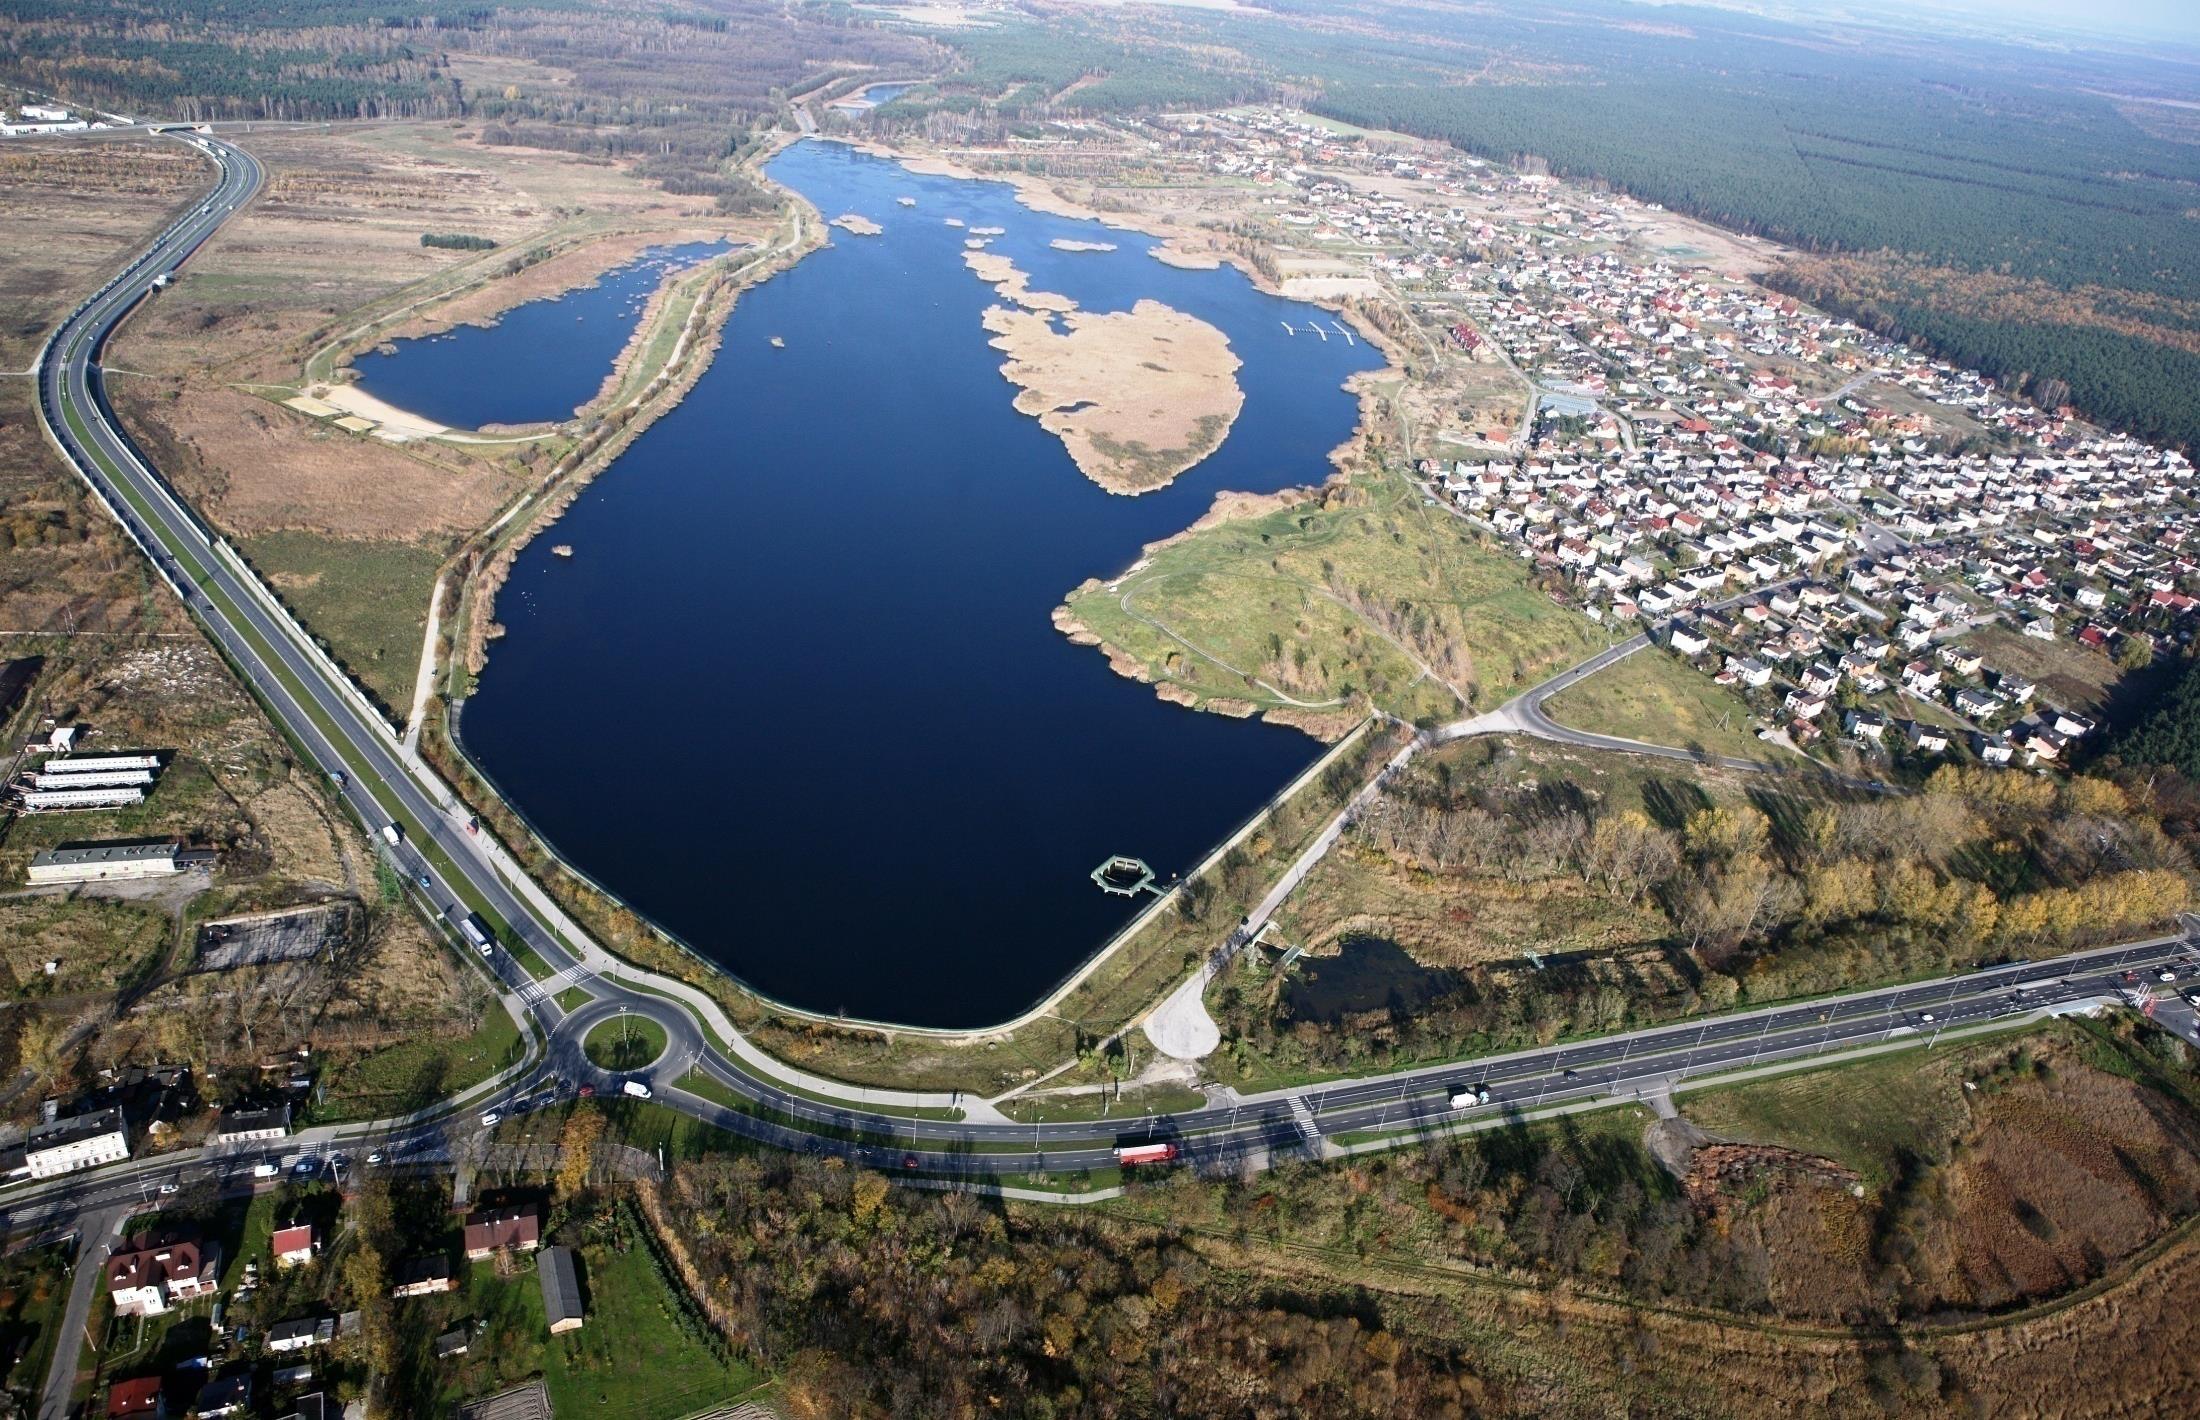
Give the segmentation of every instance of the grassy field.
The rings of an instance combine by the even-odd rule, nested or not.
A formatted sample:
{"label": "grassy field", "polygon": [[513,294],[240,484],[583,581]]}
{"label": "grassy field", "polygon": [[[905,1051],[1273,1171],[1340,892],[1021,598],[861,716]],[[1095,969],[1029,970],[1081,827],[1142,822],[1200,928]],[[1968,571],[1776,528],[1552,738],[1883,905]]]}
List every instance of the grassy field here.
{"label": "grassy field", "polygon": [[1980,653],[1987,669],[2017,673],[2036,682],[2040,701],[2091,715],[2099,712],[2121,674],[2108,656],[2065,637],[2047,643],[1998,624],[1982,628],[1964,640]]}
{"label": "grassy field", "polygon": [[244,554],[315,634],[325,640],[340,663],[357,676],[386,706],[402,712],[411,702],[430,596],[442,554],[407,542],[345,540],[298,532],[276,532],[254,537],[243,543]]}
{"label": "grassy field", "polygon": [[422,1107],[438,1099],[470,1088],[521,1056],[523,1043],[516,1024],[501,1005],[490,1004],[473,1034],[453,1039],[432,1035],[413,1038],[335,1067],[325,1080],[314,1122],[326,1123],[379,1117]]}
{"label": "grassy field", "polygon": [[[462,1273],[460,1292],[405,1302],[407,1331],[421,1340],[413,1359],[432,1374],[433,1406],[419,1413],[450,1414],[455,1403],[485,1395],[539,1374],[557,1416],[614,1415],[642,1420],[672,1420],[753,1390],[763,1378],[704,1339],[697,1324],[682,1325],[685,1306],[640,1238],[628,1234],[608,1243],[584,1242],[575,1252],[587,1316],[581,1330],[552,1338],[546,1330],[539,1276],[530,1265],[506,1272],[493,1262],[474,1263]],[[430,1359],[425,1344],[443,1329],[470,1323],[476,1332],[467,1354],[441,1363]]]}
{"label": "grassy field", "polygon": [[1550,698],[1543,706],[1554,720],[1573,729],[1747,759],[1791,758],[1751,733],[1753,716],[1741,696],[1655,647],[1639,652]]}
{"label": "grassy field", "polygon": [[1092,633],[1197,704],[1214,708],[1290,709],[1297,705],[1337,710],[1366,701],[1408,720],[1447,719],[1493,704],[1607,644],[1602,632],[1531,586],[1519,561],[1482,544],[1457,520],[1428,502],[1402,475],[1376,470],[1316,499],[1257,516],[1223,521],[1158,548],[1148,565],[1113,587],[1088,582],[1067,599],[1071,612]]}
{"label": "grassy field", "polygon": [[582,1045],[589,1059],[603,1069],[614,1071],[636,1070],[648,1065],[662,1055],[668,1043],[666,1033],[661,1025],[647,1018],[622,1014],[600,1023],[590,1030]]}
{"label": "grassy field", "polygon": [[[9,993],[23,999],[113,989],[144,976],[160,964],[172,940],[172,925],[163,912],[136,904],[95,898],[35,897],[0,903],[0,965],[5,968]],[[47,961],[59,964],[51,976],[43,971]]]}
{"label": "grassy field", "polygon": [[1834,1159],[1856,1170],[1874,1188],[1884,1187],[1896,1176],[1905,1157],[1924,1157],[1942,1151],[1967,1120],[1963,1083],[1989,1060],[2007,1054],[2007,1038],[1997,1036],[1938,1047],[1932,1052],[1906,1051],[1860,1062],[1688,1093],[1680,1098],[1683,1113],[1698,1125],[1723,1137],[1769,1142]]}

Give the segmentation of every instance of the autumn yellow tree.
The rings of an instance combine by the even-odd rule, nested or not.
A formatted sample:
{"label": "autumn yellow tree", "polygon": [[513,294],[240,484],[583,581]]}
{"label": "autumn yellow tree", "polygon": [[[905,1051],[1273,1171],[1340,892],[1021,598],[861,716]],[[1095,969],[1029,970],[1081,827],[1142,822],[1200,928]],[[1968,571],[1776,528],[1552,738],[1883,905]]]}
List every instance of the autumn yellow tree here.
{"label": "autumn yellow tree", "polygon": [[558,1166],[555,1181],[556,1191],[560,1197],[570,1198],[586,1188],[593,1166],[593,1151],[604,1130],[604,1117],[593,1105],[581,1103],[568,1117],[560,1133]]}

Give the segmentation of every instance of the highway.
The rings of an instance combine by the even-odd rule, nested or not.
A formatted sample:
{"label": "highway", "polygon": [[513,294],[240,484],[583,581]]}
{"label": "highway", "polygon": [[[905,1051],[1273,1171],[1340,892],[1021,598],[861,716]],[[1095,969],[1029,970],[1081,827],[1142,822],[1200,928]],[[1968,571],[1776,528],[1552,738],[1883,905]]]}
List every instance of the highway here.
{"label": "highway", "polygon": [[[1038,1125],[912,1117],[908,1102],[940,1098],[856,1092],[772,1068],[751,1045],[712,1026],[691,987],[617,964],[558,917],[538,888],[513,880],[493,848],[468,831],[458,800],[395,735],[136,450],[106,406],[99,365],[103,345],[120,320],[258,190],[261,168],[247,153],[209,136],[187,135],[219,167],[216,190],[54,330],[36,364],[41,413],[54,439],[285,729],[370,830],[397,823],[399,843],[381,845],[432,913],[460,904],[486,912],[557,976],[538,984],[519,958],[499,947],[482,960],[542,1043],[530,1059],[487,1087],[404,1120],[307,1130],[282,1149],[442,1158],[478,1139],[485,1110],[507,1113],[545,1088],[616,1093],[624,1080],[593,1067],[579,1047],[588,1027],[621,1011],[657,1022],[671,1043],[662,1058],[637,1076],[663,1105],[776,1147],[834,1152],[883,1169],[969,1181],[1112,1166],[1119,1138],[1171,1139],[1191,1161],[1240,1164],[1334,1152],[1337,1138],[1412,1124],[1495,1123],[1534,1110],[1641,1093],[1709,1073],[1881,1045],[2002,1020],[2029,1019],[2124,991],[2123,971],[2188,970],[2194,953],[2182,936],[1943,979],[1530,1050],[1462,1064],[1245,1097],[1218,1090],[1208,1107],[1171,1116]],[[61,1229],[69,1218],[205,1176],[225,1187],[252,1186],[262,1147],[231,1154],[162,1156],[0,1190],[0,1225],[17,1234]],[[1464,1082],[1489,1088],[1490,1103],[1453,1112],[1451,1092]],[[553,998],[570,984],[591,998],[568,1015]],[[712,1081],[711,1099],[679,1088],[692,1068]]]}

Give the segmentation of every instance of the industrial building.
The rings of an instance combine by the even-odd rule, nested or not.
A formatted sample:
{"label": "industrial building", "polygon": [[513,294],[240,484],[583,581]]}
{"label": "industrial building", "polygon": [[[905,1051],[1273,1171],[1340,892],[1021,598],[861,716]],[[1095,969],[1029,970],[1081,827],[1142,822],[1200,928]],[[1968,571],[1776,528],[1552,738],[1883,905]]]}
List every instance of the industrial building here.
{"label": "industrial building", "polygon": [[157,752],[94,755],[58,754],[18,776],[10,788],[21,812],[32,813],[129,807],[141,803],[156,783],[164,760]]}
{"label": "industrial building", "polygon": [[172,842],[158,843],[87,844],[40,851],[33,856],[26,878],[31,885],[71,884],[101,881],[143,879],[170,876],[183,871],[181,843]]}

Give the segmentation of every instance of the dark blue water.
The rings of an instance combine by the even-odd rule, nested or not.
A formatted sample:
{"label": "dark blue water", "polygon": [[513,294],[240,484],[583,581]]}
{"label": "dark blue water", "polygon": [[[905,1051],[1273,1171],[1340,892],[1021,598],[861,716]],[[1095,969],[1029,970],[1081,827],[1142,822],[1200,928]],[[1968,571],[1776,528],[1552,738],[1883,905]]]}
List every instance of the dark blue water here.
{"label": "dark blue water", "polygon": [[368,353],[354,360],[359,385],[370,395],[436,422],[462,429],[565,420],[598,392],[636,326],[647,302],[669,271],[689,267],[726,249],[723,243],[691,243],[649,249],[633,261],[604,274],[597,283],[556,298],[529,302],[505,312],[494,326],[460,326],[439,335],[395,342],[395,354]]}
{"label": "dark blue water", "polygon": [[[566,857],[740,978],[794,1005],[915,1024],[974,1027],[1012,1016],[1046,993],[1136,910],[1092,885],[1087,873],[1111,853],[1144,856],[1165,878],[1187,868],[1319,752],[1298,732],[1173,708],[1053,631],[1048,613],[1079,580],[1121,572],[1144,543],[1183,529],[1224,489],[1266,490],[1322,478],[1357,414],[1340,381],[1378,362],[1364,346],[1283,334],[1316,312],[1259,293],[1237,271],[1182,272],[1148,257],[1149,239],[1028,211],[1002,185],[917,176],[839,145],[807,141],[774,160],[770,173],[832,215],[855,210],[886,228],[877,238],[832,233],[833,245],[741,297],[714,363],[682,405],[657,423],[520,557],[496,610],[506,630],[462,719],[467,748]],[[1244,361],[1245,408],[1225,446],[1166,490],[1134,499],[1106,495],[1077,471],[1057,439],[1017,412],[980,318],[995,294],[961,264],[964,231],[944,222],[1007,228],[996,244],[1047,289],[1111,311],[1151,296],[1218,325]],[[1108,254],[1051,251],[1055,237],[1119,242]]]}

